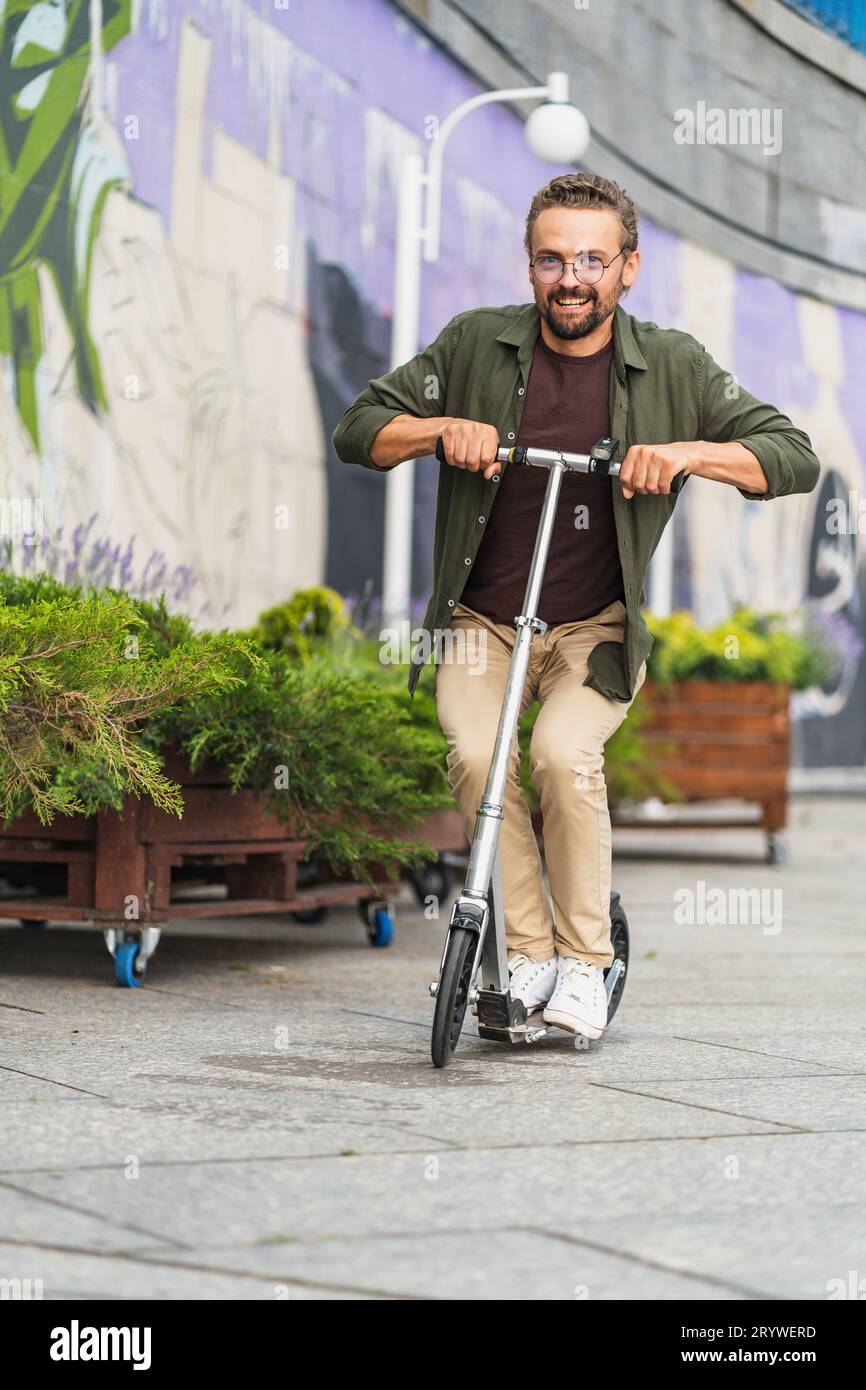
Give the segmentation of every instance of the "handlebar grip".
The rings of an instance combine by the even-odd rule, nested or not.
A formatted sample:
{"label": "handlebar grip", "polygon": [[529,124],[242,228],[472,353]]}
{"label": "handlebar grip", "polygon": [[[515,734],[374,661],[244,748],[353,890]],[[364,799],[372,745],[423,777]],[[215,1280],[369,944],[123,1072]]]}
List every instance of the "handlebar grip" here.
{"label": "handlebar grip", "polygon": [[[688,478],[689,474],[684,472],[679,472],[671,481],[669,491],[670,494],[678,494],[684,486]],[[619,477],[620,467],[620,462],[609,466],[616,471],[616,477]],[[602,463],[597,465],[597,471],[600,473],[607,471],[606,466]]]}
{"label": "handlebar grip", "polygon": [[[678,494],[684,486],[689,476],[687,473],[681,472],[674,476],[670,483],[669,494]],[[619,465],[616,465],[616,476],[619,477]],[[599,467],[598,472],[604,471]]]}
{"label": "handlebar grip", "polygon": [[[442,436],[439,436],[436,441],[435,454],[436,459],[443,463],[447,461],[444,449],[444,444]],[[497,462],[505,462],[510,451],[505,449],[500,448],[497,452]]]}

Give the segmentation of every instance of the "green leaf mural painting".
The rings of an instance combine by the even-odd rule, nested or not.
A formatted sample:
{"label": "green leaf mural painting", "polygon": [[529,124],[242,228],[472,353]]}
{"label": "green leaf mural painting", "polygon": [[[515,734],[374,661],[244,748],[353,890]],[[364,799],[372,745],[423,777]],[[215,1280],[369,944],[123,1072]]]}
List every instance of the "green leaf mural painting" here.
{"label": "green leaf mural painting", "polygon": [[[94,189],[93,170],[88,160],[87,101],[91,59],[91,21],[88,0],[67,0],[67,4],[33,4],[28,0],[8,0],[0,13],[0,351],[12,360],[18,411],[36,447],[40,444],[37,379],[43,348],[39,271],[42,266],[50,273],[71,334],[74,354],[73,368],[79,393],[92,409],[105,408],[106,401],[97,354],[88,332],[87,313],[92,236],[111,177]],[[129,31],[131,0],[102,0],[101,50],[110,48]]]}

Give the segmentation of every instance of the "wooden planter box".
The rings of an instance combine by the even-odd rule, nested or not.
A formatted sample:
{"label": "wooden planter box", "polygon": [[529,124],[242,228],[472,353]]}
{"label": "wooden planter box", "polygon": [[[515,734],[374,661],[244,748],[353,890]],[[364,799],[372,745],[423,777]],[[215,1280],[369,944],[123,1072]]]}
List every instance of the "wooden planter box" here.
{"label": "wooden planter box", "polygon": [[[775,836],[787,823],[790,740],[789,686],[766,682],[718,682],[697,679],[662,688],[647,680],[638,698],[649,717],[639,732],[654,760],[655,769],[675,788],[684,803],[735,800],[760,807],[759,825],[767,833],[769,858],[776,859],[778,848]],[[701,819],[701,826],[756,824],[754,820],[726,818],[716,821]],[[653,822],[654,827],[677,826],[675,819]],[[630,823],[618,814],[615,819],[618,824]]]}
{"label": "wooden planter box", "polygon": [[[101,926],[163,926],[167,919],[307,911],[338,902],[357,902],[394,896],[401,888],[374,865],[376,888],[335,877],[303,887],[307,843],[293,828],[267,815],[251,790],[232,793],[224,769],[212,762],[193,775],[184,761],[174,755],[166,761],[166,774],[183,786],[184,813],[181,819],[157,809],[149,800],[128,798],[122,815],[109,811],[93,817],[57,817],[50,827],[41,826],[33,815],[0,830],[0,872],[37,894],[0,899],[0,916],[29,920],[85,920]],[[226,897],[214,897],[212,889],[200,902],[187,895],[175,899],[179,879],[188,871],[226,885]]]}

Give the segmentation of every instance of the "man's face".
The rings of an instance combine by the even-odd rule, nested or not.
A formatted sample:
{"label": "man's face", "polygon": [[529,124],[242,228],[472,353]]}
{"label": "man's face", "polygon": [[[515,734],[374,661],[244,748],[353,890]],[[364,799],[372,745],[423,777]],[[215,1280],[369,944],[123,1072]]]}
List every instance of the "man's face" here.
{"label": "man's face", "polygon": [[579,283],[571,264],[566,266],[560,280],[552,285],[539,282],[530,263],[529,276],[538,310],[555,336],[566,340],[582,338],[593,332],[612,315],[623,293],[636,279],[639,266],[639,252],[618,256],[623,244],[624,234],[619,219],[611,209],[547,208],[538,215],[533,228],[531,262],[541,254],[554,255],[572,263],[581,251],[597,257],[608,267],[594,284]]}

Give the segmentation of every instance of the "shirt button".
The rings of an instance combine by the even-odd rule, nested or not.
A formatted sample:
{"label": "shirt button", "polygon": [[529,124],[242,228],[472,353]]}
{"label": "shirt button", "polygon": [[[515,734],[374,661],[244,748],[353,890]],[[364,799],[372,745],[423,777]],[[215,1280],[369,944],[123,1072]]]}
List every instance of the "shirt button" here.
{"label": "shirt button", "polygon": [[465,565],[471,565],[471,557],[466,557],[464,561]]}
{"label": "shirt button", "polygon": [[515,432],[509,432],[507,436],[508,440],[514,440],[515,436]]}
{"label": "shirt button", "polygon": [[521,387],[518,391],[518,396],[523,396],[525,393],[525,388]]}
{"label": "shirt button", "polygon": [[449,607],[454,607],[455,605],[455,601],[450,599],[447,601]]}
{"label": "shirt button", "polygon": [[483,524],[484,523],[486,519],[484,515],[480,515],[478,518],[478,522]]}

